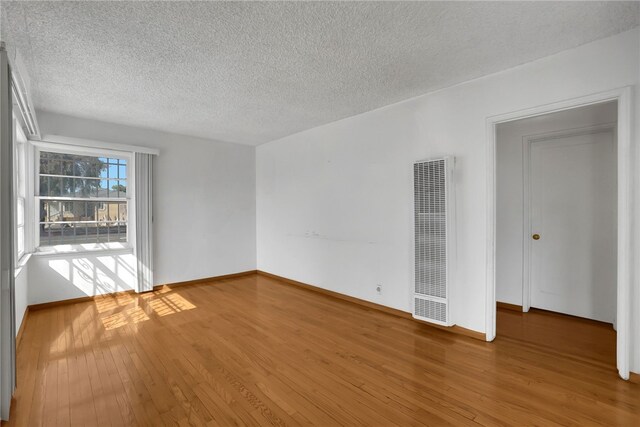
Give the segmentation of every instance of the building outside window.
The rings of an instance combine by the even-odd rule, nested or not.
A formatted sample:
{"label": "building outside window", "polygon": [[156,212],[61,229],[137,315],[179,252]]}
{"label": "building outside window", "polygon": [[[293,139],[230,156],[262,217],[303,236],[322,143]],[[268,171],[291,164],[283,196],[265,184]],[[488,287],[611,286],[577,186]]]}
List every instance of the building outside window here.
{"label": "building outside window", "polygon": [[128,159],[105,155],[90,155],[54,150],[42,149],[37,152],[38,166],[36,185],[36,203],[38,207],[38,247],[50,247],[59,245],[128,243],[128,211],[129,199],[127,195],[129,178],[128,173]]}

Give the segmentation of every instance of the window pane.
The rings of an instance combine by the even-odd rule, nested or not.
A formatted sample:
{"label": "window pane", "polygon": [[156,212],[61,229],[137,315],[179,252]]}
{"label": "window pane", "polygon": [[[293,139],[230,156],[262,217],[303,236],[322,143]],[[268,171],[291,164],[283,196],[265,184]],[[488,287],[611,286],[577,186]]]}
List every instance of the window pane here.
{"label": "window pane", "polygon": [[39,179],[39,194],[42,196],[49,196],[49,188],[50,186],[48,182],[49,181],[49,177],[44,176],[40,176]]}
{"label": "window pane", "polygon": [[102,170],[105,166],[103,162],[97,157],[81,156],[76,156],[76,161],[79,169],[78,176],[85,177],[99,177]]}
{"label": "window pane", "polygon": [[108,167],[108,178],[115,179],[119,178],[118,175],[118,169],[117,165],[109,164]]}
{"label": "window pane", "polygon": [[20,227],[24,226],[24,209],[25,201],[22,197],[17,199],[16,210],[16,224],[19,228]]}
{"label": "window pane", "polygon": [[59,194],[55,194],[55,196],[73,197],[75,195],[76,181],[74,178],[62,178],[61,181],[62,182]]}
{"label": "window pane", "polygon": [[100,180],[99,182],[98,197],[105,198],[109,197],[109,189],[110,181],[106,180]]}
{"label": "window pane", "polygon": [[75,223],[71,222],[62,224],[40,224],[40,246],[50,246],[64,244],[77,244],[98,243],[121,242],[123,243],[127,241],[127,226],[125,222],[112,221],[112,222],[98,224],[86,223]]}
{"label": "window pane", "polygon": [[26,161],[25,144],[20,142],[17,146],[17,168],[16,172],[17,178],[17,189],[19,197],[25,197],[26,193],[26,187],[25,183],[26,175]]}
{"label": "window pane", "polygon": [[40,204],[41,216],[45,218],[43,222],[64,222],[87,221],[97,221],[99,209],[98,208],[101,202],[83,201],[68,201],[46,200],[41,200]]}
{"label": "window pane", "polygon": [[125,198],[127,189],[126,186],[126,181],[110,180],[109,183],[110,187],[109,196],[111,198]]}
{"label": "window pane", "polygon": [[118,197],[123,198],[127,197],[126,196],[127,188],[126,183],[126,181],[122,181],[122,180],[118,182]]}
{"label": "window pane", "polygon": [[62,196],[63,192],[63,182],[62,178],[58,177],[46,176],[40,176],[40,195],[45,196]]}
{"label": "window pane", "polygon": [[119,204],[118,205],[118,218],[116,218],[120,221],[127,221],[128,218],[127,205],[126,203],[121,203]]}
{"label": "window pane", "polygon": [[19,126],[17,126],[17,122],[14,117],[14,125],[16,125],[16,130],[14,142],[14,165],[15,189],[16,187],[14,210],[15,208],[15,241],[16,245],[15,250],[15,262],[25,253],[25,239],[24,234],[25,212],[26,178],[26,144]]}
{"label": "window pane", "polygon": [[46,171],[45,173],[56,175],[61,175],[61,169],[60,160],[58,159],[50,159],[47,165],[48,169],[47,173]]}
{"label": "window pane", "polygon": [[40,162],[39,195],[49,197],[81,197],[86,198],[97,197],[101,198],[112,197],[126,197],[126,179],[127,173],[125,160],[57,153],[42,152]]}
{"label": "window pane", "polygon": [[111,202],[107,201],[89,200],[96,198],[105,199],[126,197],[127,177],[127,161],[108,157],[98,157],[64,153],[40,152],[39,195],[45,197],[60,197],[82,199],[86,200],[40,200],[39,231],[42,246],[66,244],[114,242],[127,242],[127,204],[116,201]]}
{"label": "window pane", "polygon": [[42,200],[40,204],[41,215],[40,228],[41,246],[62,244],[101,243],[114,242],[126,242],[127,220],[127,203],[90,201],[70,201]]}
{"label": "window pane", "polygon": [[40,215],[42,219],[42,222],[48,222],[59,221],[62,216],[62,208],[60,202],[50,201],[45,202],[43,201],[40,206]]}
{"label": "window pane", "polygon": [[118,222],[113,225],[110,232],[110,241],[115,242],[127,242],[127,227],[126,222]]}
{"label": "window pane", "polygon": [[17,228],[17,238],[18,256],[21,256],[24,252],[25,251],[24,244],[24,227],[22,226]]}
{"label": "window pane", "polygon": [[40,152],[40,174],[59,175],[81,177],[106,177],[107,168],[115,166],[109,166],[109,161],[107,158],[60,153]]}
{"label": "window pane", "polygon": [[[47,153],[41,153],[40,162],[40,166],[39,173],[48,173],[46,172],[48,169],[48,163],[49,161],[47,157],[46,156]],[[42,155],[44,154],[45,156]]]}

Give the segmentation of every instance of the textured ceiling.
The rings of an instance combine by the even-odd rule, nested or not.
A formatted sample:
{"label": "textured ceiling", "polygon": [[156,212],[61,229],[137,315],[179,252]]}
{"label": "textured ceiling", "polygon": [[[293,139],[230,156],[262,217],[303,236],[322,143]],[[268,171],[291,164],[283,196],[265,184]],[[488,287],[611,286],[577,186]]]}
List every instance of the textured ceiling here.
{"label": "textured ceiling", "polygon": [[640,11],[638,2],[290,2],[13,2],[1,1],[1,38],[21,51],[32,80],[34,102],[39,109],[88,118],[232,142],[258,144],[523,63],[633,28],[638,25]]}

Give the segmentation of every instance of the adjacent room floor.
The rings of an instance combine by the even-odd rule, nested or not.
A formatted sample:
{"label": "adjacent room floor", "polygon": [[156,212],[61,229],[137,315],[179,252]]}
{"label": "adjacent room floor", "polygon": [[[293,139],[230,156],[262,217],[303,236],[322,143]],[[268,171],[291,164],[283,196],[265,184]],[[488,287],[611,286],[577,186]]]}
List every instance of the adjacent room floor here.
{"label": "adjacent room floor", "polygon": [[[498,338],[490,344],[279,282],[274,279],[254,275],[207,284],[168,288],[153,293],[103,298],[95,301],[59,306],[30,312],[18,352],[18,388],[9,425],[261,425],[492,425],[640,425],[640,384],[619,380],[610,354],[592,357],[587,345],[576,355],[559,348],[553,351],[529,339],[521,340],[508,329],[536,327],[535,323],[524,327],[522,314],[500,312]],[[587,329],[567,323],[563,316],[537,318],[549,332],[571,337]]]}
{"label": "adjacent room floor", "polygon": [[591,320],[533,308],[527,313],[517,312],[512,310],[499,308],[497,312],[497,336],[533,345],[545,351],[550,352],[566,357],[577,358],[588,363],[597,363],[605,367],[615,368],[616,364],[616,333],[611,324]]}

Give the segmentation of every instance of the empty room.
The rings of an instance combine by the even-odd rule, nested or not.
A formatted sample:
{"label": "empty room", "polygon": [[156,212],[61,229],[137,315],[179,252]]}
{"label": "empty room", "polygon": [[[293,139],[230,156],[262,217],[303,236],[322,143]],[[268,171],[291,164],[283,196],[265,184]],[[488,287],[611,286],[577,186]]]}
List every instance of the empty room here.
{"label": "empty room", "polygon": [[300,426],[523,426],[639,426],[640,418],[640,1],[315,1],[0,1],[0,418],[2,426]]}

